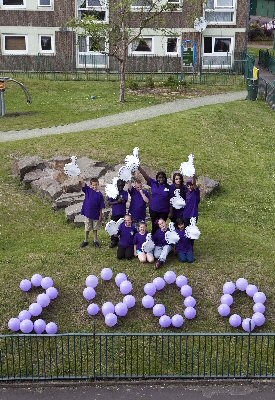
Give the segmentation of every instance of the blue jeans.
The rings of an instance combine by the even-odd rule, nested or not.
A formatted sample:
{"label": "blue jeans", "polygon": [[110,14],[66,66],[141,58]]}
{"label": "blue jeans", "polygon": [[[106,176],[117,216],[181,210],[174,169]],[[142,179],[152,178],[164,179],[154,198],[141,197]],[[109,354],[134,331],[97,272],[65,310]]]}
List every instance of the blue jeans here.
{"label": "blue jeans", "polygon": [[178,254],[178,258],[180,262],[184,262],[193,263],[195,261],[194,257],[193,252],[187,252],[179,251]]}

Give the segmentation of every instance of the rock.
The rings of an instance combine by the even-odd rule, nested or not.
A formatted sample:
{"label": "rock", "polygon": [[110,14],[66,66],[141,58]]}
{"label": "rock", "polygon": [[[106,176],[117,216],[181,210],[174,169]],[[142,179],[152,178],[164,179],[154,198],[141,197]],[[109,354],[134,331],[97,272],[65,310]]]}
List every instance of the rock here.
{"label": "rock", "polygon": [[77,214],[77,216],[76,214],[73,221],[74,223],[77,227],[82,227],[84,225],[85,217],[83,215],[79,214]]}
{"label": "rock", "polygon": [[48,165],[49,167],[63,172],[65,164],[66,164],[72,161],[70,156],[57,156],[52,159],[48,161]]}
{"label": "rock", "polygon": [[84,180],[89,180],[93,177],[98,178],[104,174],[111,168],[108,164],[102,163],[101,162],[90,159],[87,157],[81,157],[83,158],[78,158],[76,162],[79,167],[81,172],[81,176],[82,176]]}
{"label": "rock", "polygon": [[74,221],[76,215],[80,214],[81,212],[82,207],[82,203],[77,203],[72,205],[71,205],[65,208],[65,216],[67,221]]}
{"label": "rock", "polygon": [[60,197],[56,198],[52,206],[52,208],[56,210],[61,208],[65,208],[73,204],[79,203],[83,203],[85,196],[86,195],[82,192],[75,192],[73,193],[62,193]]}
{"label": "rock", "polygon": [[51,199],[55,199],[59,197],[62,193],[62,188],[60,184],[56,181],[55,181],[49,176],[47,176],[40,179],[31,182],[31,187],[36,191],[42,194],[42,195]]}
{"label": "rock", "polygon": [[43,170],[46,166],[46,164],[44,160],[37,156],[28,156],[30,157],[25,157],[21,159],[15,161],[13,165],[13,174],[17,176],[19,176],[20,180],[22,181],[25,175],[31,171],[38,169]]}
{"label": "rock", "polygon": [[61,185],[62,189],[64,193],[69,193],[78,192],[80,191],[82,186],[81,181],[79,177],[68,177]]}
{"label": "rock", "polygon": [[220,185],[219,182],[208,177],[204,176],[199,176],[197,179],[197,184],[198,184],[200,188],[201,197],[202,201],[204,198],[209,196],[219,189]]}
{"label": "rock", "polygon": [[46,168],[42,170],[40,169],[36,169],[28,173],[24,176],[23,181],[25,184],[29,184],[33,181],[45,178],[48,178],[52,180],[52,181],[56,181],[58,182],[63,179],[60,179],[61,175],[62,177],[62,172],[59,171],[54,169]]}

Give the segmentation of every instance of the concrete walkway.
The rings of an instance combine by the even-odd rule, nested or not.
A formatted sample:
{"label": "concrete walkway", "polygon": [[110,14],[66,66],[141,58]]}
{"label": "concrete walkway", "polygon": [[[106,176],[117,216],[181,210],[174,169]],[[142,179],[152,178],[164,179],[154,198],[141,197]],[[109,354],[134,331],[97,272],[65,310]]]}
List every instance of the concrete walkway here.
{"label": "concrete walkway", "polygon": [[17,140],[34,138],[42,136],[55,135],[67,133],[73,133],[121,125],[149,119],[162,115],[166,115],[204,106],[231,102],[239,100],[245,100],[247,93],[245,90],[240,92],[236,92],[193,98],[195,99],[182,99],[141,109],[126,112],[103,117],[95,119],[66,125],[47,128],[25,130],[19,131],[14,131],[0,132],[0,142],[14,141]]}

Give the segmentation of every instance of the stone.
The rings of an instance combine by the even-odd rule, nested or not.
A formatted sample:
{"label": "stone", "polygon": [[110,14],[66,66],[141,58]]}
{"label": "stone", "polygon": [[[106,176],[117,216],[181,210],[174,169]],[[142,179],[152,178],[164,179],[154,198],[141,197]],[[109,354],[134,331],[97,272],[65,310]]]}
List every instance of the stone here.
{"label": "stone", "polygon": [[28,156],[21,159],[18,159],[14,162],[13,167],[13,174],[20,177],[21,182],[26,174],[34,170],[38,169],[43,170],[46,166],[46,164],[44,160],[37,156]]}
{"label": "stone", "polygon": [[49,198],[51,199],[55,199],[59,197],[62,193],[62,189],[60,184],[56,181],[54,181],[52,177],[48,176],[39,179],[31,182],[31,186],[34,190],[38,192],[44,196]]}
{"label": "stone", "polygon": [[79,192],[70,193],[72,192],[67,193],[63,193],[57,198],[55,200],[52,206],[53,209],[57,210],[61,208],[65,208],[73,204],[79,203],[83,203],[85,196],[84,192],[80,191],[82,192],[77,191]]}
{"label": "stone", "polygon": [[93,177],[98,178],[107,172],[110,168],[108,164],[97,161],[90,159],[87,157],[81,157],[76,160],[76,162],[81,172],[81,176],[82,176],[84,180],[89,180]]}
{"label": "stone", "polygon": [[84,224],[85,218],[84,216],[80,214],[76,214],[73,220],[74,224],[78,227],[82,227]]}
{"label": "stone", "polygon": [[51,168],[58,170],[63,171],[65,164],[71,162],[71,157],[69,156],[57,156],[48,161],[48,166]]}
{"label": "stone", "polygon": [[77,203],[72,205],[71,205],[65,208],[65,217],[67,221],[74,221],[76,215],[80,214],[81,212],[82,207],[82,203]]}
{"label": "stone", "polygon": [[69,193],[78,192],[80,191],[82,186],[81,181],[79,177],[68,177],[61,185],[62,189],[64,193]]}
{"label": "stone", "polygon": [[207,197],[208,197],[219,189],[220,185],[219,182],[208,177],[204,176],[199,176],[197,179],[197,183],[199,186],[200,187],[201,199],[202,200]]}

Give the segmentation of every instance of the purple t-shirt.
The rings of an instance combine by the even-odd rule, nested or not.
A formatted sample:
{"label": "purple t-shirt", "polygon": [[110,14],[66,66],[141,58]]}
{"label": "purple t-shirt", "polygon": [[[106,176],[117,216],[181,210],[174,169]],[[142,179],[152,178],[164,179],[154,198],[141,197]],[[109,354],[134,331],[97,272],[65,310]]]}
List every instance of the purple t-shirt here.
{"label": "purple t-shirt", "polygon": [[126,203],[128,200],[128,192],[124,190],[120,190],[119,193],[118,197],[116,199],[108,198],[107,197],[108,202],[110,202],[118,200],[119,197],[123,199],[124,201],[123,203],[113,204],[112,207],[112,216],[125,216],[126,212]]}
{"label": "purple t-shirt", "polygon": [[136,250],[138,250],[142,251],[142,245],[145,241],[146,243],[146,237],[148,232],[147,232],[144,234],[143,235],[138,232],[137,232],[134,237],[134,245],[136,245]]}
{"label": "purple t-shirt", "polygon": [[121,224],[118,231],[119,241],[119,246],[125,248],[129,247],[134,246],[134,236],[137,232],[137,230],[134,225],[127,227],[126,228],[125,223],[124,223],[122,224]]}
{"label": "purple t-shirt", "polygon": [[183,217],[186,218],[198,217],[198,205],[200,201],[200,192],[199,188],[197,188],[191,191],[188,190],[186,193],[186,205],[183,212]]}
{"label": "purple t-shirt", "polygon": [[[184,207],[180,209],[173,208],[173,218],[176,219],[179,217],[183,217],[183,215]],[[176,189],[178,189],[174,183],[172,185],[171,183],[169,190],[170,188],[170,199],[174,197],[175,195],[174,193]],[[186,197],[186,194],[187,188],[183,185],[180,190],[180,194],[183,199],[187,198]]]}
{"label": "purple t-shirt", "polygon": [[[137,222],[140,221],[145,221],[146,215],[146,204],[141,195],[139,191],[133,187],[128,191],[131,197],[131,199],[129,209],[129,214],[131,214],[133,220]],[[149,199],[149,196],[148,191],[144,190],[143,191],[144,195]]]}
{"label": "purple t-shirt", "polygon": [[193,244],[192,240],[185,236],[185,230],[182,230],[176,229],[176,231],[180,238],[176,245],[176,250],[179,251],[187,253],[188,252],[193,252]]}
{"label": "purple t-shirt", "polygon": [[92,188],[85,184],[85,185],[82,189],[82,190],[85,194],[85,198],[83,204],[81,212],[81,214],[88,218],[95,220],[99,220],[100,212],[101,209],[105,208],[104,199],[102,194],[100,191],[96,191],[92,189]]}
{"label": "purple t-shirt", "polygon": [[152,194],[152,198],[151,202],[150,207],[153,211],[169,213],[170,207],[170,202],[169,185],[161,184],[157,184],[159,183],[155,180],[149,177],[148,184],[151,188]]}
{"label": "purple t-shirt", "polygon": [[165,239],[165,234],[168,230],[168,228],[165,232],[158,228],[158,230],[152,235],[152,239],[154,242],[156,246],[162,246],[160,247],[167,245],[167,241]]}

